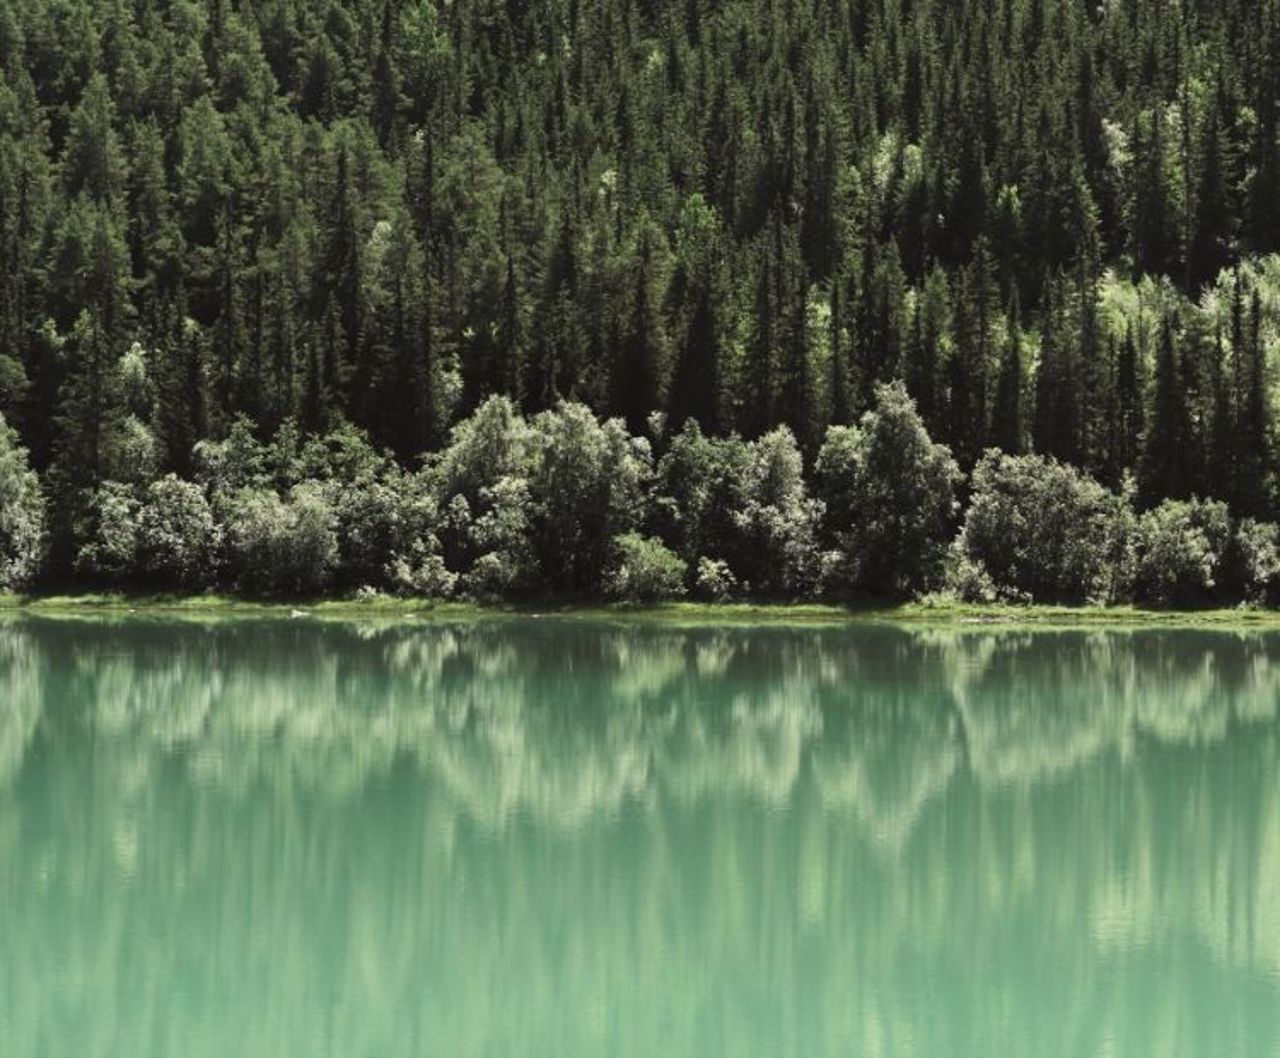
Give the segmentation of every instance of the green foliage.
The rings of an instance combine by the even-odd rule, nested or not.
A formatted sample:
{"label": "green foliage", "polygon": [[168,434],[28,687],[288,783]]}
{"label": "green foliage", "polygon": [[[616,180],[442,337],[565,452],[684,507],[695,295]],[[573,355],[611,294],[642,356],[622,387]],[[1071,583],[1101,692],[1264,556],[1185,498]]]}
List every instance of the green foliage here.
{"label": "green foliage", "polygon": [[199,478],[215,496],[231,493],[250,486],[264,484],[267,480],[267,452],[255,437],[252,424],[246,418],[239,418],[232,425],[226,436],[219,441],[205,440],[196,445],[194,454]]}
{"label": "green foliage", "polygon": [[470,518],[468,528],[471,550],[478,556],[462,576],[462,586],[466,594],[479,599],[510,598],[528,593],[538,585],[537,563],[533,553],[531,532],[533,511],[528,482],[522,478],[506,476],[479,491],[478,515]]}
{"label": "green foliage", "polygon": [[990,450],[974,471],[972,498],[957,545],[961,578],[972,586],[975,572],[964,564],[973,562],[1002,595],[1041,602],[1115,602],[1127,596],[1133,519],[1127,496],[1114,495],[1090,478],[1065,464],[1035,456],[1014,457]]}
{"label": "green foliage", "polygon": [[1226,560],[1222,564],[1220,587],[1227,598],[1242,600],[1252,604],[1274,604],[1280,600],[1280,530],[1273,524],[1244,519],[1238,524],[1232,537]]}
{"label": "green foliage", "polygon": [[44,504],[38,477],[28,467],[27,452],[18,445],[15,433],[0,414],[0,590],[14,590],[28,586],[36,577],[43,557],[44,541]]}
{"label": "green foliage", "polygon": [[[600,591],[618,534],[655,533],[684,560],[692,588],[702,559],[725,563],[743,591],[784,596],[815,591],[828,574],[843,591],[908,594],[937,584],[955,479],[933,438],[968,472],[989,446],[1061,459],[1114,488],[1132,475],[1144,509],[1199,494],[1259,521],[1276,518],[1275,354],[1280,342],[1280,131],[1274,5],[919,0],[911,4],[789,5],[780,19],[768,0],[630,5],[621,19],[613,0],[535,6],[304,0],[256,5],[68,1],[5,5],[0,49],[0,403],[48,498],[49,577],[213,577],[128,559],[128,505],[171,472],[203,485],[216,523],[230,525],[235,496],[316,483],[334,517],[336,585],[491,594]],[[903,380],[920,416],[876,408],[878,385]],[[1115,596],[1127,573],[1118,567],[1107,584],[1039,585],[1051,594]],[[828,508],[822,525],[800,469],[822,450],[813,493]]]}
{"label": "green foliage", "polygon": [[698,559],[695,591],[698,597],[711,602],[723,603],[733,598],[738,588],[737,580],[725,561],[705,557]]}
{"label": "green foliage", "polygon": [[534,435],[513,401],[503,395],[489,398],[470,417],[455,426],[450,442],[430,471],[442,513],[440,531],[445,562],[460,575],[463,592],[474,597],[491,598],[524,593],[536,581],[536,566],[530,537],[532,512],[529,490]]}
{"label": "green foliage", "polygon": [[[1231,540],[1230,515],[1224,503],[1193,499],[1189,501],[1167,501],[1142,516],[1138,524],[1137,566],[1134,595],[1141,601],[1161,605],[1203,606],[1213,599]],[[1254,563],[1266,563],[1266,557],[1257,550],[1262,541],[1255,536],[1250,542]]]}
{"label": "green foliage", "polygon": [[864,593],[909,596],[932,589],[940,583],[957,505],[954,491],[962,476],[948,448],[932,443],[914,403],[901,383],[877,387],[875,408],[865,414],[857,430],[837,426],[829,432],[814,469],[818,493],[826,508],[825,528],[841,552],[845,576],[850,584]]}
{"label": "green foliage", "polygon": [[494,396],[485,401],[475,412],[455,427],[449,444],[441,454],[436,472],[440,480],[440,492],[443,497],[463,496],[474,507],[483,490],[506,478],[526,477],[530,471],[533,435],[513,401],[506,396]]}
{"label": "green foliage", "polygon": [[660,532],[692,568],[704,557],[723,556],[726,548],[731,548],[735,525],[732,514],[745,503],[751,448],[737,437],[717,438],[706,436],[696,422],[689,420],[671,442],[656,468],[653,490],[652,518]]}
{"label": "green foliage", "polygon": [[685,594],[685,565],[678,555],[665,546],[659,539],[634,533],[629,533],[617,537],[614,541],[617,552],[616,564],[608,576],[606,587],[610,596],[632,602],[652,602],[677,598]]}
{"label": "green foliage", "polygon": [[801,597],[818,589],[821,565],[816,531],[823,511],[821,502],[809,498],[802,474],[803,460],[794,437],[786,427],[779,427],[750,445],[744,474],[741,504],[731,511],[733,534],[726,549],[731,568],[740,579],[745,593],[774,598]]}
{"label": "green foliage", "polygon": [[76,537],[82,541],[75,558],[75,570],[93,581],[121,582],[138,572],[138,538],[140,507],[134,488],[124,483],[106,480],[91,493],[81,515],[81,522],[76,531]]}
{"label": "green foliage", "polygon": [[435,548],[437,540],[419,537],[411,542],[407,551],[397,551],[388,566],[386,574],[395,590],[404,595],[436,599],[448,598],[454,592],[458,579],[457,575],[447,569],[441,556]]}
{"label": "green foliage", "polygon": [[338,541],[335,529],[336,517],[320,485],[308,482],[294,486],[286,497],[265,489],[246,485],[228,499],[227,544],[230,573],[239,589],[248,593],[268,595],[278,593],[303,595],[324,589],[338,560]]}
{"label": "green foliage", "polygon": [[137,534],[138,564],[141,571],[166,586],[196,588],[209,587],[215,582],[220,555],[222,534],[203,489],[195,484],[183,481],[172,474],[150,484],[142,503]]}
{"label": "green foliage", "polygon": [[651,470],[651,458],[647,442],[630,437],[620,420],[599,421],[584,404],[563,403],[533,420],[533,457],[529,480],[532,538],[542,578],[555,590],[581,594],[596,590],[603,583],[614,538],[631,530],[639,523],[644,489]]}

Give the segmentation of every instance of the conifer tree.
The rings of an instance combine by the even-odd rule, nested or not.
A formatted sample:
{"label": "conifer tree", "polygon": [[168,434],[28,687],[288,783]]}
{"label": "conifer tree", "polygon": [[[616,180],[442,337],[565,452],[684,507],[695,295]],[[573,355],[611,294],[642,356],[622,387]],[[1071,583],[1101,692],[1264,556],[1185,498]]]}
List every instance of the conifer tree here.
{"label": "conifer tree", "polygon": [[1184,399],[1182,363],[1176,345],[1173,320],[1166,314],[1161,321],[1150,409],[1139,482],[1141,496],[1146,504],[1153,505],[1165,498],[1184,498],[1190,494],[1191,477],[1188,455],[1191,450],[1192,428]]}

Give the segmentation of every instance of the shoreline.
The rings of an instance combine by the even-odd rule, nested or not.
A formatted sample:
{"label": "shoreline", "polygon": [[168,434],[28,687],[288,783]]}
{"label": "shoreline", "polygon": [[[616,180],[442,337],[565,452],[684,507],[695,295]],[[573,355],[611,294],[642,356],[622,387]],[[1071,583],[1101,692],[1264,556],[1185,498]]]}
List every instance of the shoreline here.
{"label": "shoreline", "polygon": [[89,593],[39,596],[0,595],[0,615],[80,616],[235,617],[362,619],[425,621],[526,618],[597,620],[678,625],[772,625],[831,626],[869,624],[1026,628],[1197,628],[1235,630],[1280,630],[1280,610],[1253,608],[1166,610],[1133,607],[979,604],[938,601],[866,606],[813,603],[714,603],[674,602],[645,605],[613,603],[477,603],[408,598],[265,600],[232,595]]}

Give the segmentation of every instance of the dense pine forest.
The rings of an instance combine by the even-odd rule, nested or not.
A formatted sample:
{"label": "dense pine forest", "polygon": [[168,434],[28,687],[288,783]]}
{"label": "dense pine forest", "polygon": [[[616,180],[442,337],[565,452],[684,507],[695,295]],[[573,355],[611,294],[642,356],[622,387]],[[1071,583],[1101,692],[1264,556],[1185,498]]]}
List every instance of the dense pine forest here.
{"label": "dense pine forest", "polygon": [[0,587],[238,588],[244,592],[398,591],[412,594],[731,597],[900,596],[945,588],[968,597],[1180,603],[1266,601],[1280,589],[1274,396],[1280,300],[1280,0],[183,0],[0,0]]}

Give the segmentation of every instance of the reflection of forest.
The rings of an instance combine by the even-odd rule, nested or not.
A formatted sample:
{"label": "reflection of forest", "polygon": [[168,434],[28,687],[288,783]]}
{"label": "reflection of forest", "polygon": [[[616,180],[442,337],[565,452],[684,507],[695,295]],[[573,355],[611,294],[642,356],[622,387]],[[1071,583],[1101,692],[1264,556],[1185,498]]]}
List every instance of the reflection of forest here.
{"label": "reflection of forest", "polygon": [[0,782],[17,775],[42,719],[49,737],[73,738],[85,730],[138,756],[138,766],[180,763],[198,780],[243,790],[255,781],[303,783],[331,793],[353,790],[406,761],[423,768],[462,814],[495,825],[522,811],[543,822],[574,823],[662,793],[684,802],[736,792],[784,805],[810,778],[823,805],[853,812],[881,842],[903,843],[924,806],[966,770],[982,785],[1043,782],[1111,752],[1128,761],[1146,741],[1197,746],[1221,740],[1234,728],[1275,721],[1280,681],[1280,637],[1218,633],[1102,631],[1090,633],[919,631],[882,627],[848,630],[670,630],[534,620],[441,625],[236,622],[220,623],[10,621],[0,625]]}
{"label": "reflection of forest", "polygon": [[[1127,1036],[1158,1027],[1193,1042],[1174,1053],[1224,1053],[1259,1019],[1198,1017],[1205,1003],[1229,1011],[1257,995],[1269,1032],[1280,1032],[1273,987],[1280,974],[1280,767],[1276,722],[1280,637],[1179,632],[995,633],[899,630],[671,629],[532,620],[390,626],[242,621],[223,624],[12,620],[0,629],[0,923],[9,963],[38,970],[0,985],[0,1036],[38,1053],[41,967],[82,988],[129,973],[109,999],[120,1022],[145,1022],[160,1054],[177,1013],[161,999],[165,980],[265,997],[293,1018],[248,1017],[244,1053],[424,1054],[396,1024],[452,1042],[437,1053],[505,1053],[526,1033],[553,1053],[671,1053],[670,1026],[687,1033],[674,1053],[735,1053],[728,1025],[744,1026],[759,1053],[965,1053],[1103,1053],[1154,1053]],[[188,1013],[186,1054],[218,1054],[218,1005]],[[566,979],[580,986],[593,1015],[565,1028],[553,1014]],[[342,997],[326,1026],[306,1021],[318,988]],[[1031,1024],[1008,1014],[1053,995]],[[1219,969],[1208,981],[1189,972],[1198,959]],[[488,1046],[461,1047],[484,1023]],[[171,942],[176,928],[190,932],[191,952]],[[988,973],[980,990],[970,971],[976,959]],[[1061,975],[1086,961],[1096,972]]]}

